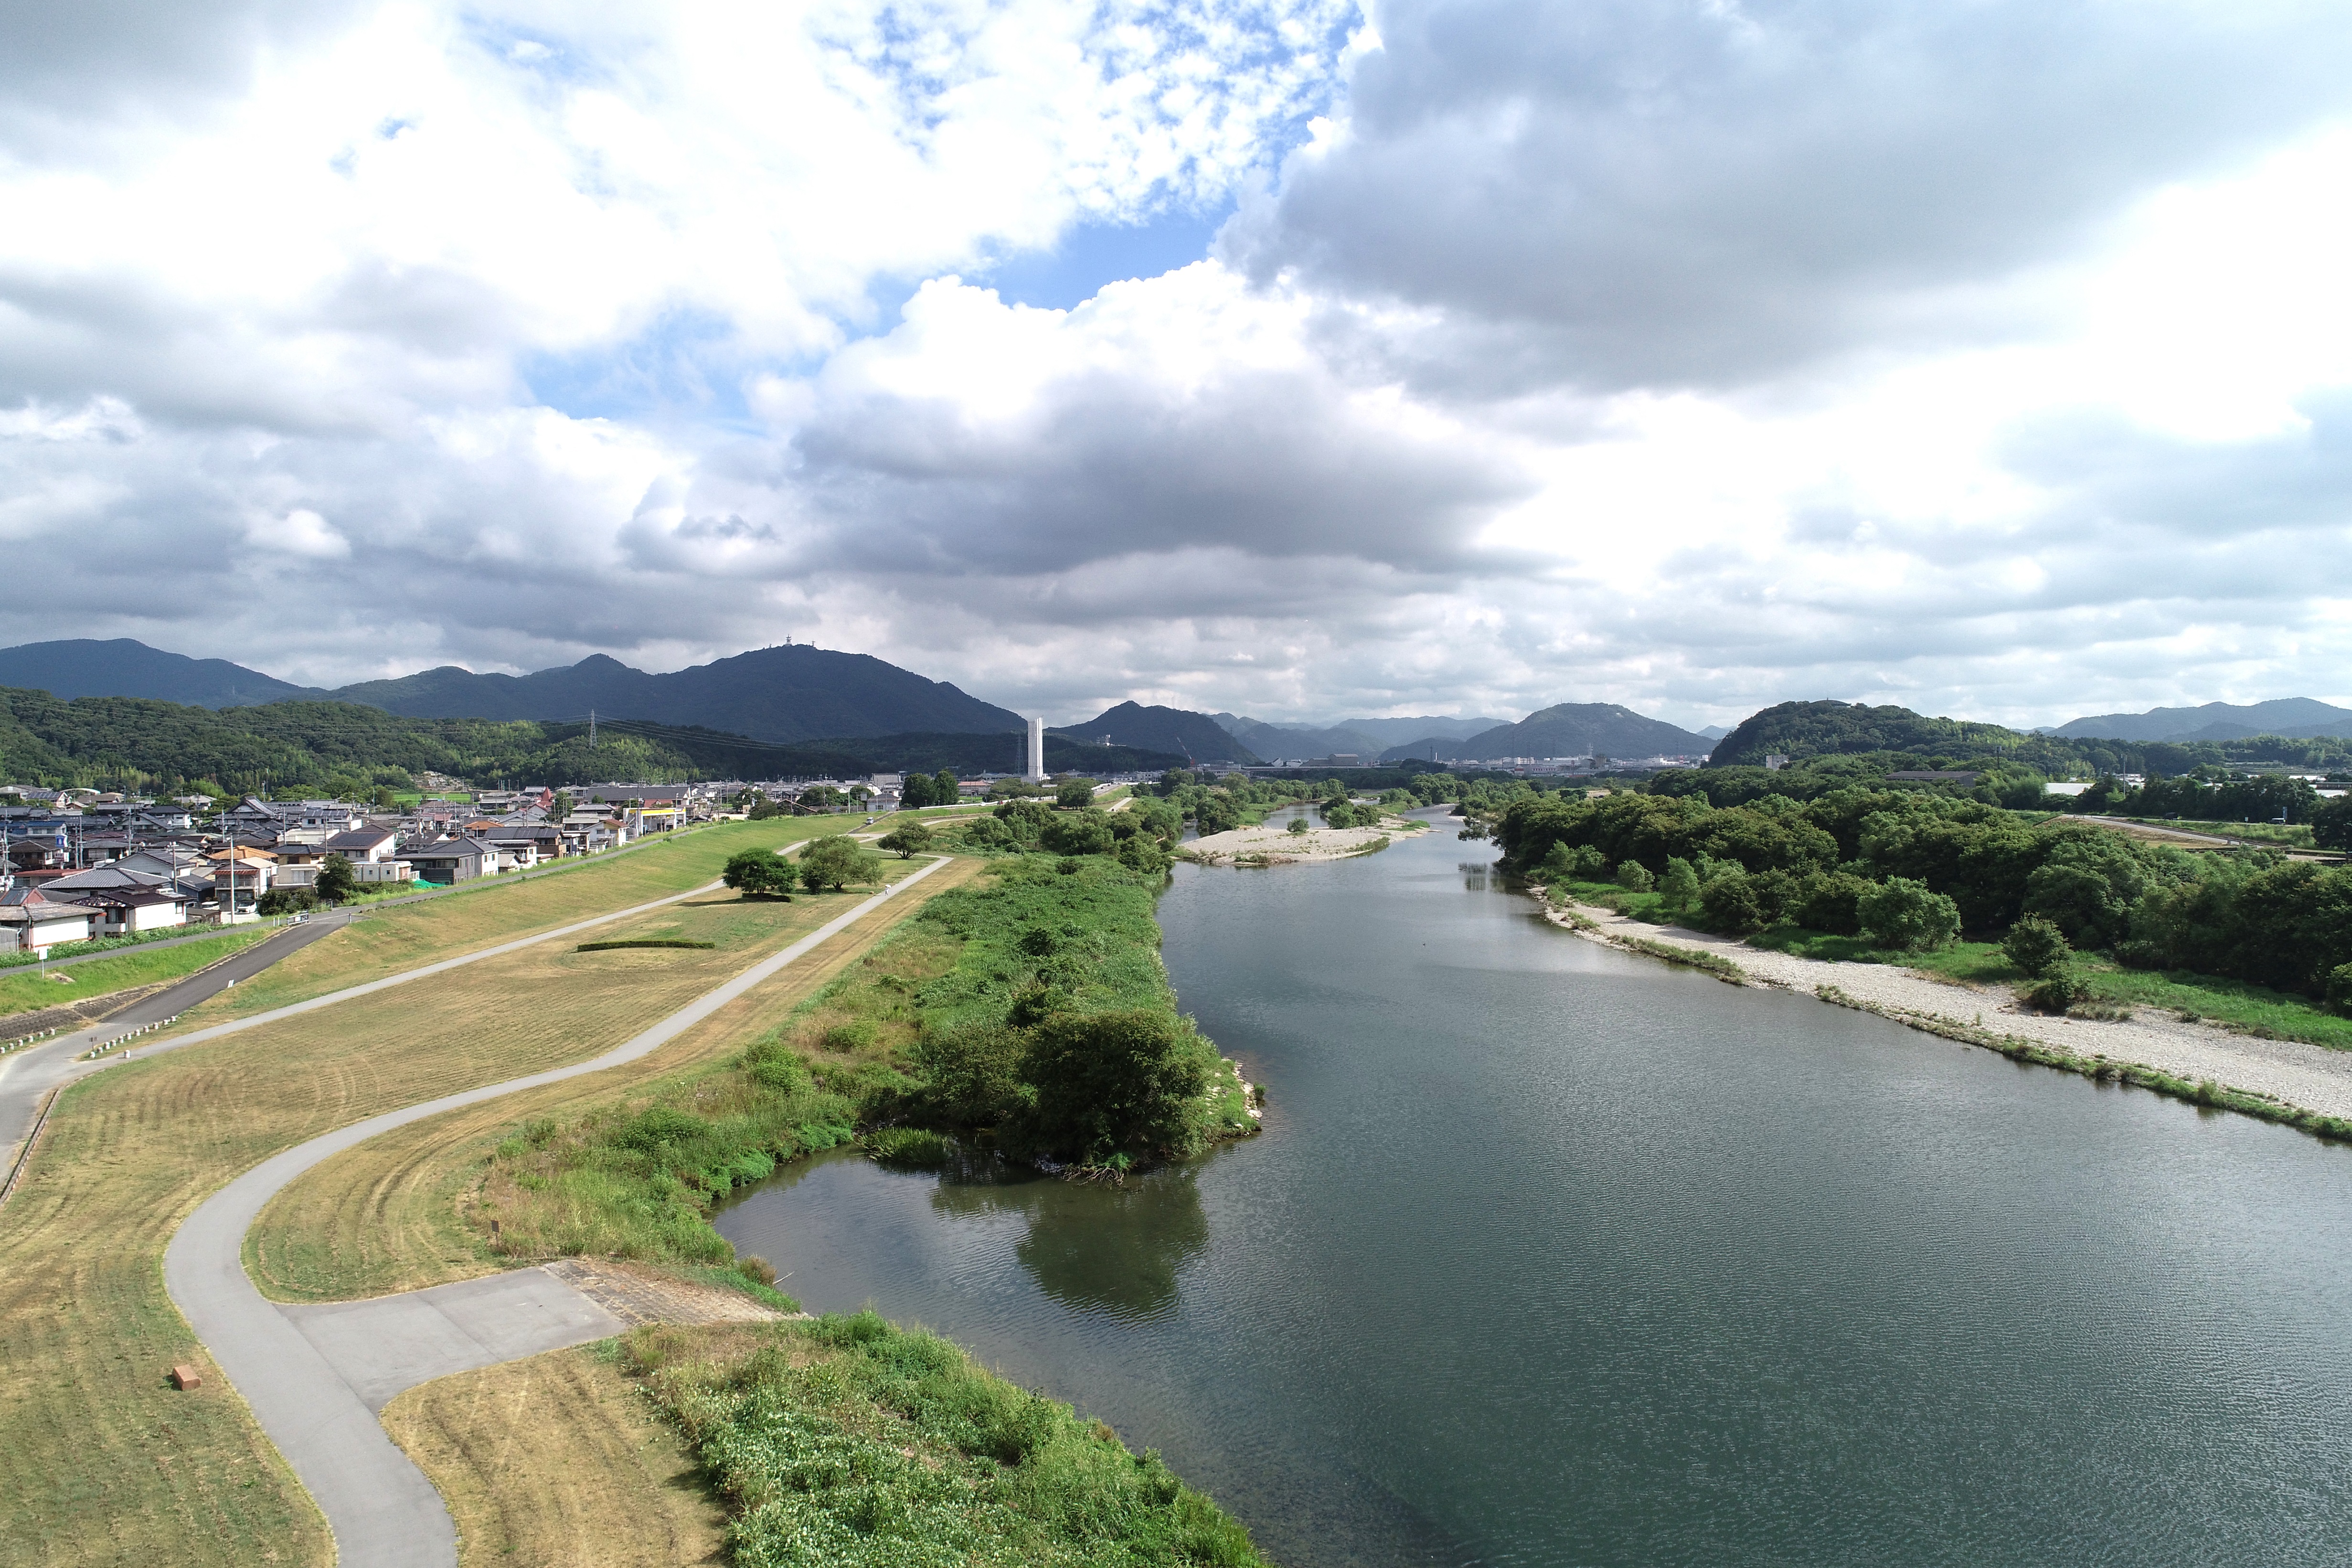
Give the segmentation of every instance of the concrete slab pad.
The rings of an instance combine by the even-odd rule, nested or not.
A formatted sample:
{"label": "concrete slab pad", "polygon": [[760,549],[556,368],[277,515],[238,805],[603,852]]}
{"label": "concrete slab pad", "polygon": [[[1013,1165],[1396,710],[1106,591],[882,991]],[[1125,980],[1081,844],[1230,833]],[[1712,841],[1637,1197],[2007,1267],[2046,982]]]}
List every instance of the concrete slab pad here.
{"label": "concrete slab pad", "polygon": [[372,1301],[280,1307],[280,1311],[368,1408],[378,1413],[397,1395],[425,1381],[622,1333],[629,1325],[569,1284],[535,1267]]}

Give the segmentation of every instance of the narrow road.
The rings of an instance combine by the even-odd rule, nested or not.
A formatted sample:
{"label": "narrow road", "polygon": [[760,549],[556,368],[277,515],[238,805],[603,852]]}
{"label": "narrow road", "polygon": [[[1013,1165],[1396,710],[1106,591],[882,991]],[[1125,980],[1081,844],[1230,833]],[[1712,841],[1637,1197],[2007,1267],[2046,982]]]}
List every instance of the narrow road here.
{"label": "narrow road", "polygon": [[[248,1170],[200,1206],[181,1227],[165,1250],[164,1277],[168,1293],[325,1514],[337,1543],[339,1568],[454,1568],[457,1552],[454,1524],[436,1490],[384,1431],[374,1412],[390,1395],[380,1378],[346,1376],[302,1329],[299,1313],[264,1299],[242,1266],[242,1242],[264,1207],[282,1187],[321,1161],[391,1129],[457,1108],[624,1065],[658,1049],[950,861],[940,857],[619,1046],[593,1060],[388,1112],[300,1144]],[[584,928],[574,926],[190,1036],[190,1042],[306,1011],[317,1006]],[[444,1375],[427,1346],[402,1372],[418,1381]],[[444,1371],[480,1365],[459,1344]]]}

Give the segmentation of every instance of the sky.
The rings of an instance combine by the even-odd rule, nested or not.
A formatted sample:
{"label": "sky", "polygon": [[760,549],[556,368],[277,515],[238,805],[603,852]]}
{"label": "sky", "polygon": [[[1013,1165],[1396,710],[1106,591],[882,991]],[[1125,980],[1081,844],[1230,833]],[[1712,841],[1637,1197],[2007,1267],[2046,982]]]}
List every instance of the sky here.
{"label": "sky", "polygon": [[1790,698],[1841,697],[2027,726],[2159,705],[2352,695],[2352,18],[2342,0],[1476,0],[869,4],[0,1],[0,643],[121,635],[326,686],[450,664],[515,673],[604,653],[664,670],[789,640],[870,653],[1058,723],[1127,699],[1294,722],[1613,702],[1695,727]]}

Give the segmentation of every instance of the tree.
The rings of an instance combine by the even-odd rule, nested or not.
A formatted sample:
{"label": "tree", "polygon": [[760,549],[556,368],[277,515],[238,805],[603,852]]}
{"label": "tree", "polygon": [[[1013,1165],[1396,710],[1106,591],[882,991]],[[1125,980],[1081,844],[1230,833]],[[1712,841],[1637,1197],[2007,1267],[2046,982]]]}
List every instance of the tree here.
{"label": "tree", "polygon": [[1744,871],[1735,868],[1716,876],[1705,883],[1699,902],[1710,925],[1740,936],[1761,929],[1766,923],[1760,897],[1752,879]]}
{"label": "tree", "polygon": [[931,833],[920,821],[911,820],[896,826],[879,841],[879,848],[897,852],[903,859],[910,858],[916,852],[929,849],[932,842]]}
{"label": "tree", "polygon": [[1677,910],[1685,909],[1699,898],[1701,888],[1696,871],[1688,861],[1679,857],[1669,857],[1665,873],[1659,883],[1657,889],[1669,907]]}
{"label": "tree", "polygon": [[2025,915],[2012,925],[2000,944],[2011,963],[2023,974],[2039,979],[2065,966],[2074,955],[2063,934],[2054,923],[2038,915]]}
{"label": "tree", "polygon": [[814,785],[801,791],[796,801],[805,812],[830,812],[838,808],[845,799],[841,791],[825,785]]}
{"label": "tree", "polygon": [[779,897],[787,899],[796,879],[795,868],[771,848],[756,848],[740,851],[727,861],[722,873],[723,884],[739,891],[744,898]]}
{"label": "tree", "polygon": [[1055,853],[1071,856],[1107,853],[1114,848],[1114,834],[1108,814],[1092,809],[1073,814],[1055,817],[1044,824],[1038,836],[1041,846]]}
{"label": "tree", "polygon": [[1042,1150],[1092,1163],[1105,1163],[1118,1154],[1143,1158],[1188,1155],[1202,1147],[1207,1109],[1204,1099],[1217,1059],[1213,1048],[1181,1019],[1160,1011],[1139,1010],[1080,1015],[1065,1012],[1046,1018],[1034,1028],[1023,1056],[1019,1073],[1033,1100],[1024,1132]]}
{"label": "tree", "polygon": [[1642,893],[1651,891],[1654,882],[1653,873],[1638,861],[1627,860],[1620,865],[1616,876],[1617,885],[1628,891]]}
{"label": "tree", "polygon": [[812,840],[797,862],[802,883],[812,890],[829,887],[837,891],[853,883],[865,883],[878,880],[880,858],[847,835],[833,835]]}
{"label": "tree", "polygon": [[550,821],[560,822],[569,816],[575,808],[574,799],[567,792],[558,791],[553,794],[549,814]]}
{"label": "tree", "polygon": [[329,854],[323,861],[314,885],[319,898],[331,904],[339,904],[350,897],[358,886],[354,868],[347,858],[340,854]]}
{"label": "tree", "polygon": [[1308,824],[1303,816],[1294,816],[1288,823],[1286,831],[1295,835],[1305,835],[1309,830]]}
{"label": "tree", "polygon": [[1957,937],[1961,924],[1957,905],[1949,897],[1932,892],[1923,883],[1898,877],[1890,879],[1858,902],[1857,910],[1862,935],[1876,946],[1898,951],[1926,951],[1943,946]]}
{"label": "tree", "polygon": [[1081,810],[1090,805],[1095,798],[1092,781],[1083,779],[1072,779],[1062,781],[1056,789],[1055,804],[1060,809],[1067,810]]}
{"label": "tree", "polygon": [[2352,851],[2352,792],[2321,802],[2312,813],[2312,825],[2315,843],[2320,848],[2339,851]]}
{"label": "tree", "polygon": [[914,773],[908,776],[902,783],[899,805],[902,810],[912,810],[920,809],[935,804],[932,781],[929,774]]}
{"label": "tree", "polygon": [[1238,810],[1228,795],[1213,791],[1203,794],[1194,808],[1193,816],[1202,836],[1232,830],[1240,826],[1241,819]]}
{"label": "tree", "polygon": [[953,805],[961,798],[960,781],[954,771],[942,768],[933,777],[933,793],[935,803],[941,805]]}
{"label": "tree", "polygon": [[2330,1009],[2339,1014],[2352,1016],[2352,962],[2336,967],[2328,974],[2326,988],[2326,1000]]}

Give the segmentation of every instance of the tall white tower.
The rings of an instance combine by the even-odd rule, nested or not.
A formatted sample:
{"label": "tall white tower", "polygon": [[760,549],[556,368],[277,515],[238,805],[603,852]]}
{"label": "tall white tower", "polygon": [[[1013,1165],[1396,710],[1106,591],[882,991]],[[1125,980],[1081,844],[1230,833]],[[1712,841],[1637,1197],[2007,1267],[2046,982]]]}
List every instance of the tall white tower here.
{"label": "tall white tower", "polygon": [[1033,782],[1042,781],[1045,776],[1044,762],[1044,743],[1045,728],[1042,717],[1033,716],[1027,720],[1027,744],[1025,779]]}

